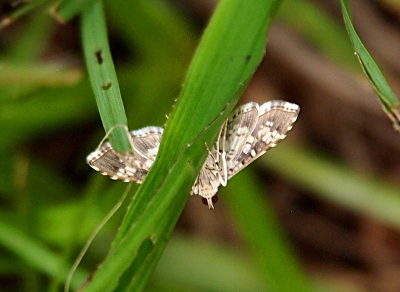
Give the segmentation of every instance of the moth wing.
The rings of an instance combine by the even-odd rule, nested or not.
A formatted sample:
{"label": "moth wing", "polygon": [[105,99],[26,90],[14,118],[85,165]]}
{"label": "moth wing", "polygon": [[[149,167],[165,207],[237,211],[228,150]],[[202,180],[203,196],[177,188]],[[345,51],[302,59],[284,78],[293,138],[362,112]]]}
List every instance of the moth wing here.
{"label": "moth wing", "polygon": [[236,154],[237,160],[230,163],[228,169],[228,180],[246,166],[262,155],[271,148],[276,146],[280,141],[284,139],[292,127],[298,116],[300,109],[298,105],[280,100],[273,100],[265,103],[259,107],[259,114],[256,125],[251,134],[246,141],[246,145],[240,149],[242,153]]}
{"label": "moth wing", "polygon": [[127,182],[131,182],[142,183],[142,182],[153,164],[158,152],[159,145],[162,135],[162,128],[156,127],[148,127],[130,132],[130,138],[133,151],[128,151],[124,153],[119,153],[114,150],[109,142],[105,142],[96,150],[89,155],[86,160],[89,165],[96,170],[109,177],[116,180],[121,180]]}
{"label": "moth wing", "polygon": [[141,129],[130,132],[131,140],[132,147],[134,152],[134,158],[140,162],[144,169],[149,170],[153,164],[157,156],[158,151],[162,136],[163,132],[163,128],[159,127],[146,127]]}
{"label": "moth wing", "polygon": [[121,180],[127,182],[132,182],[141,183],[147,173],[147,171],[143,169],[143,167],[140,161],[133,159],[131,152],[122,153],[118,153],[114,151],[114,150],[109,142],[105,142],[100,148],[88,155],[86,160],[87,164],[104,175],[106,175],[113,179],[117,180]]}
{"label": "moth wing", "polygon": [[252,133],[256,127],[258,121],[259,115],[259,105],[254,102],[250,102],[238,108],[233,112],[228,120],[225,139],[220,139],[220,143],[225,143],[225,145],[221,145],[219,149],[225,149],[226,155],[225,157],[227,169],[233,168],[243,154],[249,146],[249,142],[253,140],[251,136]]}

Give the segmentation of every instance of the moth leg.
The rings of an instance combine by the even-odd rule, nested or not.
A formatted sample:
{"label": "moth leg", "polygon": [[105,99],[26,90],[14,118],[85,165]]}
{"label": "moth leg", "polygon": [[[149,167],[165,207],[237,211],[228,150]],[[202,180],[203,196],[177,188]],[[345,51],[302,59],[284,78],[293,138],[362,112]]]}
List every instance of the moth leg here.
{"label": "moth leg", "polygon": [[[220,159],[219,159],[222,163],[222,176],[220,172],[218,175],[219,182],[220,182],[222,186],[226,186],[228,180],[226,156],[226,136],[228,125],[228,119],[226,119],[222,127],[218,136],[217,143],[218,143],[217,148]],[[222,138],[221,142],[222,146],[220,150],[219,147],[221,136]]]}
{"label": "moth leg", "polygon": [[[215,156],[216,152],[218,155],[218,152],[214,149],[210,150],[207,144],[208,143],[205,143],[205,147],[209,155],[209,157],[211,157],[214,163],[215,161],[216,165],[218,162],[218,158],[216,154]],[[217,169],[213,166],[210,166],[207,168],[212,169]],[[218,170],[220,170],[219,167]]]}
{"label": "moth leg", "polygon": [[[225,142],[228,122],[228,118],[222,126],[218,134],[215,144],[214,149],[210,150],[206,142],[205,146],[209,154],[209,156],[213,162],[211,165],[207,164],[206,163],[204,167],[212,171],[215,177],[217,178],[221,185],[226,186],[228,180],[226,158]],[[219,148],[221,144],[222,148]]]}

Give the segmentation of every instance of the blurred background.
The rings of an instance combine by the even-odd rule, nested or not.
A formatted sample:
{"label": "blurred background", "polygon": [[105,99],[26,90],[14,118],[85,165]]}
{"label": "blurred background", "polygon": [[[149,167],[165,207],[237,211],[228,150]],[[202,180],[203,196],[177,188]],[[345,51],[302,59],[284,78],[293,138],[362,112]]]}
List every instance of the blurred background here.
{"label": "blurred background", "polygon": [[[262,103],[276,98],[300,104],[300,116],[286,140],[232,179],[232,185],[260,185],[267,213],[270,207],[280,234],[307,276],[321,291],[400,291],[400,138],[386,115],[358,63],[344,27],[339,1],[289,0],[284,2],[269,32],[266,55],[240,102],[256,101]],[[112,181],[89,168],[85,162],[85,156],[95,149],[104,135],[86,71],[80,40],[79,18],[62,25],[50,16],[51,1],[9,0],[0,3],[0,261],[0,291],[60,291],[63,263],[71,264],[92,230],[121,196],[127,184]],[[217,1],[180,0],[130,1],[105,1],[109,38],[130,128],[135,129],[149,125],[163,126],[178,94],[195,48]],[[254,253],[244,240],[246,227],[238,224],[229,193],[236,191],[229,183],[227,188],[221,188],[216,209],[209,211],[198,196],[190,198],[163,256],[148,285],[147,291],[261,291],[263,279],[253,263]],[[355,29],[398,96],[400,90],[400,4],[395,0],[356,0],[350,2]],[[124,214],[124,206],[97,237],[82,264],[82,280],[106,255],[111,241]]]}

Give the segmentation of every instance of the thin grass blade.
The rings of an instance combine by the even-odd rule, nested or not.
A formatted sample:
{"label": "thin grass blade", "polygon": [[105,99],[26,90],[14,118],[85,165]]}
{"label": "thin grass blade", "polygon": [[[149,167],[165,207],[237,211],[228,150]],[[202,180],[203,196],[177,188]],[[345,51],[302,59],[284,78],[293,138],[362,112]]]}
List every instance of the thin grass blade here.
{"label": "thin grass blade", "polygon": [[349,36],[354,48],[355,53],[368,80],[369,81],[378,97],[381,104],[385,112],[392,122],[393,126],[396,131],[400,132],[400,112],[398,100],[387,82],[378,66],[365,47],[358,36],[351,21],[350,11],[348,3],[348,0],[341,0],[341,4],[344,20]]}
{"label": "thin grass blade", "polygon": [[[98,1],[86,8],[82,14],[82,41],[84,53],[90,79],[105,132],[108,133],[111,129],[117,125],[127,126],[127,120],[122,100],[118,81],[109,47],[102,1]],[[130,145],[127,137],[126,130],[122,127],[116,127],[110,134],[109,139],[114,149],[119,152],[130,151]]]}

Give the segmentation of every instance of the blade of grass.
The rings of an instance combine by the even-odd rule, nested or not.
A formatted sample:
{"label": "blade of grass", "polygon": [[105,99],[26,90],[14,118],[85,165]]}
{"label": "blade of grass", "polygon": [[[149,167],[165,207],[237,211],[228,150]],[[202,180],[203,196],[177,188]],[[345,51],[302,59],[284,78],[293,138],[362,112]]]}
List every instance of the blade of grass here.
{"label": "blade of grass", "polygon": [[194,239],[174,234],[170,239],[161,259],[151,279],[150,285],[159,282],[180,287],[185,287],[187,291],[194,289],[197,291],[265,291],[264,281],[254,265],[243,252],[224,246],[217,245],[200,239]]}
{"label": "blade of grass", "polygon": [[[241,250],[219,245],[199,238],[195,239],[187,238],[176,233],[171,237],[165,250],[145,291],[218,291],[220,292],[227,291],[231,292],[238,291],[275,291],[274,289],[266,290],[264,274],[260,273],[258,267],[250,260],[246,253]],[[311,280],[317,291],[332,292],[354,291],[344,283],[338,283],[334,278],[322,280],[317,277]],[[288,273],[284,281],[290,280],[291,274]],[[236,177],[232,180],[238,180],[242,173]],[[298,291],[296,288],[284,291]],[[343,289],[333,288],[343,285]],[[268,262],[273,265],[269,260],[264,265]],[[150,289],[154,287],[155,290]]]}
{"label": "blade of grass", "polygon": [[43,133],[47,133],[62,126],[82,123],[82,121],[90,119],[95,113],[95,109],[93,99],[89,98],[90,93],[90,88],[87,83],[81,83],[74,87],[66,88],[62,90],[58,88],[42,88],[29,95],[29,98],[21,100],[17,102],[4,103],[0,108],[0,123],[2,126],[2,132],[0,136],[0,149],[4,149],[15,143],[32,137],[36,138]]}
{"label": "blade of grass", "polygon": [[356,55],[367,78],[377,95],[382,106],[385,112],[391,120],[396,131],[400,132],[400,118],[399,103],[397,98],[387,82],[378,66],[365,47],[358,36],[351,21],[349,5],[347,0],[341,0],[341,6],[345,24]]}
{"label": "blade of grass", "polygon": [[347,68],[353,71],[359,70],[359,66],[352,53],[352,47],[350,42],[343,27],[336,22],[334,18],[325,11],[319,7],[317,3],[304,0],[287,0],[283,2],[277,17],[287,25],[308,40],[319,50],[328,57],[339,63],[343,68]]}
{"label": "blade of grass", "polygon": [[[45,247],[44,246],[22,232],[0,221],[0,244],[15,253],[30,265],[34,267],[38,270],[52,277],[60,280],[64,280],[69,268],[69,264],[66,262],[60,259],[61,257]],[[78,269],[72,284],[75,289],[88,277],[88,273],[82,269]]]}
{"label": "blade of grass", "polygon": [[[250,2],[238,0],[223,0],[219,4],[196,52],[175,109],[167,123],[159,153],[155,163],[131,205],[108,258],[94,276],[92,282],[88,284],[85,291],[111,291],[116,288],[121,277],[128,269],[140,272],[131,274],[133,282],[128,285],[139,291],[146,280],[159,256],[184,206],[193,183],[207,155],[204,142],[211,144],[222,124],[239,97],[238,93],[243,87],[261,60],[265,49],[267,27],[273,2],[266,0],[259,0]],[[128,288],[120,286],[121,291]]]}
{"label": "blade of grass", "polygon": [[[127,126],[127,120],[122,100],[118,81],[109,47],[102,1],[98,1],[86,8],[82,14],[82,42],[86,62],[90,79],[105,132],[108,133],[114,126],[119,125]],[[109,139],[114,149],[119,152],[130,151],[130,145],[124,127],[116,127],[110,134]]]}
{"label": "blade of grass", "polygon": [[[82,70],[61,68],[56,65],[46,65],[33,63],[25,64],[16,64],[8,61],[6,62],[2,62],[2,67],[0,70],[0,86],[3,87],[8,85],[12,85],[20,87],[26,87],[25,90],[29,90],[45,86],[50,87],[59,87],[63,86],[74,85],[80,81],[82,77]],[[1,95],[0,100],[8,99],[11,97]]]}
{"label": "blade of grass", "polygon": [[[269,290],[278,292],[295,291],[315,291],[304,274],[299,263],[295,258],[294,253],[288,245],[287,239],[283,235],[276,218],[273,213],[272,207],[266,203],[264,199],[259,195],[263,193],[261,185],[254,179],[248,171],[245,171],[240,174],[241,179],[233,178],[226,189],[226,194],[225,198],[231,210],[233,220],[238,223],[240,230],[252,253],[254,262],[258,265],[260,271],[262,271],[266,286],[263,291]],[[287,164],[291,166],[294,164]]]}
{"label": "blade of grass", "polygon": [[0,31],[5,27],[9,25],[19,18],[20,17],[28,13],[47,2],[51,2],[48,0],[34,0],[36,1],[20,2],[23,3],[20,7],[11,12],[11,14],[6,17],[2,18],[0,22]]}
{"label": "blade of grass", "polygon": [[382,181],[370,176],[361,174],[350,170],[343,166],[336,164],[325,159],[298,146],[288,145],[288,143],[282,143],[278,148],[273,150],[273,154],[261,159],[262,163],[269,168],[308,190],[314,192],[315,194],[334,201],[351,209],[375,216],[381,220],[395,226],[400,227],[400,205],[399,188],[387,182]]}

